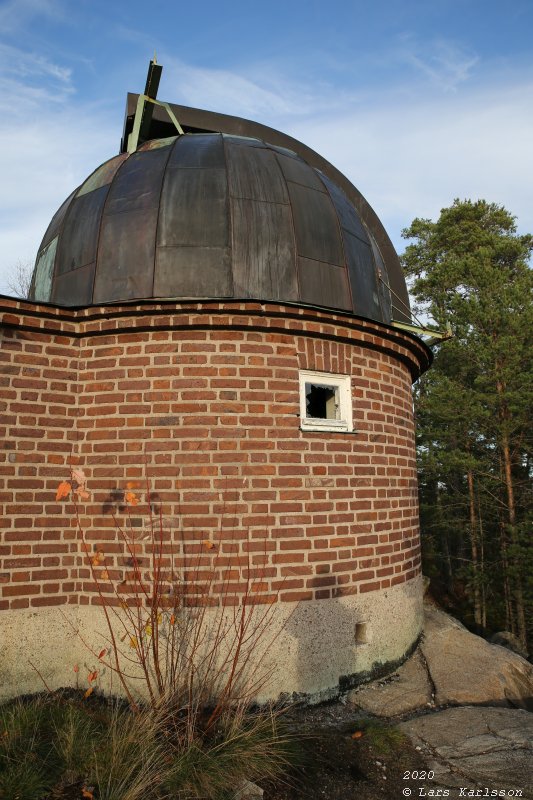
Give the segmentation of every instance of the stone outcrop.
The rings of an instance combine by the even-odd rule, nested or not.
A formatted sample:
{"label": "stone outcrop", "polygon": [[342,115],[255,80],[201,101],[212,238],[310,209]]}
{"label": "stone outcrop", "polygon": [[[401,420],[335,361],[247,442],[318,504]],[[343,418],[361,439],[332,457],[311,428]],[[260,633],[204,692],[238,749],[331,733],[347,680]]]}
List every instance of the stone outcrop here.
{"label": "stone outcrop", "polygon": [[522,790],[524,799],[533,797],[531,779],[533,772],[533,716],[524,710],[499,708],[462,707],[445,709],[439,712],[416,717],[401,724],[400,729],[409,736],[426,760],[427,767],[435,772],[431,786],[480,788],[488,787],[506,791],[506,796],[512,796],[511,791]]}
{"label": "stone outcrop", "polygon": [[380,717],[399,716],[424,707],[432,706],[432,688],[427,674],[427,670],[421,653],[418,649],[407,662],[399,668],[391,678],[373,682],[351,692],[348,699],[366,711]]}
{"label": "stone outcrop", "polygon": [[435,702],[437,706],[475,704],[507,705],[533,710],[533,666],[520,656],[502,647],[490,644],[480,637],[470,633],[456,620],[437,608],[426,606],[425,615],[424,637],[420,647],[421,652],[426,661],[430,678],[435,686]]}
{"label": "stone outcrop", "polygon": [[366,711],[384,717],[401,715],[430,706],[467,705],[498,705],[533,710],[533,666],[520,656],[502,647],[491,644],[471,633],[455,619],[437,608],[426,604],[425,613],[424,635],[418,650],[395,674],[384,681],[376,681],[351,692],[348,699]]}

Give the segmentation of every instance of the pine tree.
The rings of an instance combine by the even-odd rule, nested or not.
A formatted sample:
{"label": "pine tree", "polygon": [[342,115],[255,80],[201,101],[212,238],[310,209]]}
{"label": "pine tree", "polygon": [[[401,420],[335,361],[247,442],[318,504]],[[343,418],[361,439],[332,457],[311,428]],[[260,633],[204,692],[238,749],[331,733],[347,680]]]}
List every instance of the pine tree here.
{"label": "pine tree", "polygon": [[403,237],[412,240],[401,259],[413,294],[422,309],[441,325],[450,323],[455,337],[438,348],[433,368],[421,381],[416,394],[421,480],[421,516],[424,535],[431,537],[431,550],[444,561],[434,566],[451,589],[466,581],[474,623],[480,629],[508,626],[527,647],[527,608],[531,602],[531,559],[529,546],[531,441],[528,437],[532,406],[532,370],[530,342],[533,318],[531,298],[533,283],[529,261],[533,247],[533,236],[517,234],[515,220],[503,207],[483,201],[455,201],[451,207],[443,210],[437,221],[415,219]]}

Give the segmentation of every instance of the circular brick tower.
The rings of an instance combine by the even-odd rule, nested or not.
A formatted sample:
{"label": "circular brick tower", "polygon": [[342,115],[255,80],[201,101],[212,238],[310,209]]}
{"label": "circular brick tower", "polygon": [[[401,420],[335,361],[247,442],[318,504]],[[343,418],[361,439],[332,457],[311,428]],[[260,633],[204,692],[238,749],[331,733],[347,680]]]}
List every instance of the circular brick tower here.
{"label": "circular brick tower", "polygon": [[[209,578],[210,604],[230,606],[243,600],[270,607],[272,639],[266,658],[273,672],[266,696],[293,693],[320,700],[396,665],[411,650],[421,630],[421,583],[414,431],[411,384],[430,363],[430,352],[420,339],[394,325],[410,320],[407,292],[396,253],[375,213],[348,180],[318,154],[278,131],[242,119],[171,105],[182,132],[177,135],[161,107],[155,107],[143,145],[130,145],[137,97],[128,97],[124,151],[98,168],[64,203],[52,220],[39,250],[29,301],[2,300],[2,361],[5,391],[3,465],[4,534],[1,602],[5,649],[4,684],[27,692],[40,683],[28,661],[32,661],[50,684],[72,683],[72,664],[87,660],[76,629],[90,637],[98,625],[102,595],[87,564],[87,548],[106,559],[106,573],[128,567],[116,526],[123,513],[142,532],[144,523],[137,508],[125,509],[124,492],[133,486],[140,497],[147,481],[162,513],[173,568],[183,570],[187,553]],[[84,543],[68,506],[55,501],[55,489],[74,467],[83,470],[89,495],[80,506]],[[135,552],[143,557],[143,536],[139,534]]]}

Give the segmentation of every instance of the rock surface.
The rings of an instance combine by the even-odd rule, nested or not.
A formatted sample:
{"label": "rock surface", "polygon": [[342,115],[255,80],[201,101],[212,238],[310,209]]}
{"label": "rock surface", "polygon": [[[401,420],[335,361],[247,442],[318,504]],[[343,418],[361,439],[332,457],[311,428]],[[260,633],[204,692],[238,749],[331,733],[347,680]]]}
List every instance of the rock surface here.
{"label": "rock surface", "polygon": [[246,779],[233,796],[233,800],[259,800],[263,797],[265,791],[257,785],[247,780]]}
{"label": "rock surface", "polygon": [[384,717],[402,715],[418,709],[432,705],[432,689],[428,676],[426,667],[421,653],[417,650],[410,659],[396,671],[393,676],[385,680],[373,682],[351,692],[348,699],[364,710],[377,716]]}
{"label": "rock surface", "polygon": [[533,710],[533,666],[520,656],[470,633],[456,620],[437,608],[426,605],[424,635],[420,648],[426,661],[431,679],[435,687],[435,701],[436,705],[493,704],[509,705]]}
{"label": "rock surface", "polygon": [[428,765],[435,773],[434,781],[429,786],[458,787],[500,789],[506,790],[506,796],[512,796],[510,790],[522,789],[524,798],[533,798],[533,786],[531,780],[533,773],[533,715],[522,709],[464,707],[451,708],[417,717],[403,723],[399,726],[429,760]]}
{"label": "rock surface", "polygon": [[385,680],[377,681],[352,691],[347,699],[364,710],[381,717],[403,715],[433,704],[437,706],[478,704],[508,706],[533,710],[533,666],[520,656],[502,647],[490,644],[483,639],[471,633],[455,619],[433,606],[425,605],[424,635],[421,644],[413,656],[392,676]]}

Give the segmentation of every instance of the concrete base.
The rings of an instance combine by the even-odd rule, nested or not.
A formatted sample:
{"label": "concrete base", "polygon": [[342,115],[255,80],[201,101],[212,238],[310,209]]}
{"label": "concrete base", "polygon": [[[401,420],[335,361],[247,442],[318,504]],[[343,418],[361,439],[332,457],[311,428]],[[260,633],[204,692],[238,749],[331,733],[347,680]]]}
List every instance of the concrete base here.
{"label": "concrete base", "polygon": [[[276,605],[270,609],[271,616],[267,631],[257,648],[263,659],[259,670],[270,678],[256,699],[264,701],[284,695],[305,697],[309,702],[319,702],[333,697],[396,666],[411,651],[421,632],[423,620],[421,577],[387,590],[335,599]],[[87,674],[100,666],[90,647],[96,654],[107,645],[105,621],[100,607],[48,607],[35,611],[11,611],[0,616],[0,699],[41,691],[45,684],[51,689],[67,686],[87,687]],[[120,683],[110,670],[100,670],[98,687],[106,693],[120,694]]]}

